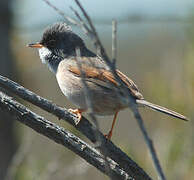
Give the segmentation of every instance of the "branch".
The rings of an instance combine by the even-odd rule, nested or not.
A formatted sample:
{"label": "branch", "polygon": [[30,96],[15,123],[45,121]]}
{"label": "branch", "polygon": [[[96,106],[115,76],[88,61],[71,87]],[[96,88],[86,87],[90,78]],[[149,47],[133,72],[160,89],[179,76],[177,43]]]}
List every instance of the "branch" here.
{"label": "branch", "polygon": [[11,115],[15,116],[17,120],[24,124],[28,126],[37,132],[45,136],[59,144],[60,144],[66,147],[84,159],[89,163],[105,174],[110,176],[111,178],[116,179],[131,179],[128,174],[121,169],[120,168],[115,162],[110,159],[106,159],[110,165],[110,172],[112,172],[107,174],[105,170],[105,162],[102,155],[99,153],[93,148],[77,137],[73,134],[61,127],[53,123],[38,115],[31,111],[21,104],[14,100],[10,97],[1,92],[0,93],[0,108],[5,111],[9,112]]}
{"label": "branch", "polygon": [[[96,142],[95,133],[97,132],[93,129],[92,125],[86,118],[82,117],[82,119],[77,126],[77,123],[78,119],[66,109],[58,106],[50,101],[39,96],[25,88],[13,81],[7,78],[0,75],[0,86],[8,90],[17,95],[21,98],[39,107],[48,112],[53,114],[59,118],[60,119],[62,119],[66,121],[72,125],[79,131],[83,134],[90,140],[94,143]],[[119,164],[119,165],[125,172],[129,174],[135,178],[145,180],[151,180],[151,178],[142,169],[119,148],[115,146],[112,142],[106,139],[103,134],[99,131],[98,132],[99,135],[102,140],[103,146],[103,148],[106,148],[106,155]],[[99,150],[103,152],[102,146],[99,146]]]}

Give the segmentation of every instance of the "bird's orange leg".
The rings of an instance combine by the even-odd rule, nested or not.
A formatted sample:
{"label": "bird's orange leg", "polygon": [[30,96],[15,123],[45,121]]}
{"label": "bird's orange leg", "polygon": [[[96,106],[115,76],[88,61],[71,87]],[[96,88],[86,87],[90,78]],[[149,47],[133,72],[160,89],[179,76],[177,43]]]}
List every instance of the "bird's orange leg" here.
{"label": "bird's orange leg", "polygon": [[117,116],[119,111],[117,111],[114,116],[111,128],[108,134],[104,136],[106,137],[106,138],[110,140],[112,136],[113,130],[116,120]]}
{"label": "bird's orange leg", "polygon": [[68,109],[68,111],[76,115],[79,120],[76,124],[78,124],[80,121],[82,117],[82,112],[86,112],[85,111],[84,109]]}

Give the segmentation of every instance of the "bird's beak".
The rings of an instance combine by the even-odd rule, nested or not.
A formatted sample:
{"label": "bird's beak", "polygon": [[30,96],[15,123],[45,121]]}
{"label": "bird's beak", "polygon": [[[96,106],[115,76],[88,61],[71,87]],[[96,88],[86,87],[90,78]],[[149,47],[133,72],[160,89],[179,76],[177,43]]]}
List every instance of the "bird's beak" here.
{"label": "bird's beak", "polygon": [[44,46],[38,42],[39,43],[32,43],[27,45],[27,47],[36,48],[42,48]]}

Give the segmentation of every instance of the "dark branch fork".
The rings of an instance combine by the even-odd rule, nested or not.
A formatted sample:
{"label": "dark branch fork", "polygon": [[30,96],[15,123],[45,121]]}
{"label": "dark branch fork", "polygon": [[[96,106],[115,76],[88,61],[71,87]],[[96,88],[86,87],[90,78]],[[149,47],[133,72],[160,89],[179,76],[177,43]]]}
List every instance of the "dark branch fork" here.
{"label": "dark branch fork", "polygon": [[121,179],[126,180],[133,179],[133,176],[131,177],[124,171],[119,167],[119,165],[110,159],[106,159],[109,164],[110,167],[108,175],[105,169],[105,162],[102,155],[99,153],[93,148],[71,133],[63,128],[60,127],[55,124],[36,114],[31,111],[21,104],[17,102],[10,97],[1,92],[0,93],[0,108],[5,111],[9,112],[11,114],[16,117],[17,120],[24,124],[28,126],[37,132],[45,136],[59,144],[60,144],[66,147],[74,152],[84,159],[89,163],[113,179]]}
{"label": "dark branch fork", "polygon": [[[60,119],[62,119],[66,121],[72,125],[94,143],[96,142],[95,130],[94,130],[92,125],[86,118],[82,117],[82,119],[77,126],[77,122],[78,120],[77,118],[74,114],[70,113],[67,109],[60,107],[48,100],[39,96],[15,82],[7,78],[0,75],[0,86],[9,91],[17,95],[21,98],[31,103],[48,112],[53,114],[59,118]],[[134,178],[141,179],[150,180],[151,178],[144,172],[142,168],[141,168],[131,159],[122,151],[111,142],[112,141],[107,140],[101,132],[97,130],[99,135],[102,140],[103,146],[99,146],[98,149],[103,152],[105,150],[100,148],[105,148],[106,150],[106,155],[116,162],[124,171],[130,175],[133,175]]]}

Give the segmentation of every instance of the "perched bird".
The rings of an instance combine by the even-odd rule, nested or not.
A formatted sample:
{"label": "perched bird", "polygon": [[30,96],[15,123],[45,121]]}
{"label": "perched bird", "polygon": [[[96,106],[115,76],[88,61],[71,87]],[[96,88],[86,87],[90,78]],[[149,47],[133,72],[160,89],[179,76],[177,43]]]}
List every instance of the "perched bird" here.
{"label": "perched bird", "polygon": [[[83,78],[90,92],[90,100],[92,103],[93,112],[97,115],[114,115],[112,126],[107,136],[108,139],[111,139],[113,128],[119,111],[128,107],[130,103],[126,100],[126,96],[121,90],[114,76],[109,68],[101,58],[89,50],[81,38],[71,30],[69,26],[64,23],[60,22],[47,28],[44,32],[41,40],[37,43],[30,44],[27,46],[34,48],[38,48],[40,58],[43,63],[47,64],[49,68],[56,76],[60,89],[69,101],[76,105],[78,109],[70,110],[73,114],[74,112],[80,120],[83,112],[88,111],[88,107],[86,99],[86,94],[82,79]],[[135,105],[142,105],[166,114],[183,120],[187,120],[186,117],[178,113],[163,107],[151,103],[145,100],[133,81],[117,69],[116,71],[126,87],[129,94]],[[80,51],[80,57],[77,58],[76,50],[78,47]]]}

